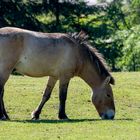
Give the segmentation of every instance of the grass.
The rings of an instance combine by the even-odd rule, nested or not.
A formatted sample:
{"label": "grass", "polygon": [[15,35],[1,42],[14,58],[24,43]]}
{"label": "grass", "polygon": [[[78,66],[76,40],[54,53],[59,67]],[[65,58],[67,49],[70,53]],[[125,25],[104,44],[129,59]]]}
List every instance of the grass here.
{"label": "grass", "polygon": [[66,140],[78,140],[76,139],[85,140],[135,140],[140,140],[140,71],[135,73],[113,73],[116,80],[116,84],[113,88],[115,99],[116,109],[116,115],[115,120],[111,121],[103,120],[100,119],[95,109],[90,101],[90,94],[91,90],[83,81],[78,78],[74,78],[71,82],[69,87],[69,91],[67,103],[67,112],[68,116],[73,120],[69,121],[61,121],[57,120],[58,104],[58,83],[54,90],[51,98],[46,104],[42,112],[41,116],[41,120],[35,121],[30,120],[30,114],[35,108],[38,104],[41,98],[43,90],[46,84],[47,78],[33,78],[18,76],[11,76],[5,87],[5,103],[9,114],[11,119],[10,121],[0,121],[0,140],[38,140],[59,140],[57,139]]}

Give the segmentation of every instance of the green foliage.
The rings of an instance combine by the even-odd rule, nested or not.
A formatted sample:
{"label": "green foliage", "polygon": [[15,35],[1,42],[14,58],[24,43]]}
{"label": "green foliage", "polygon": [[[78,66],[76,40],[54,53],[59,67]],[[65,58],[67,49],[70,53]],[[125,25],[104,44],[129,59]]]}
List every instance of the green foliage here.
{"label": "green foliage", "polygon": [[118,1],[114,0],[115,1],[112,1],[106,10],[107,12],[107,21],[109,19],[111,23],[112,21],[113,28],[115,28],[117,30],[122,28],[127,27],[127,24],[125,20],[125,16],[122,10],[123,4],[122,5],[122,0],[116,0]]}
{"label": "green foliage", "polygon": [[140,21],[140,11],[139,13],[140,1],[138,0],[132,0],[127,3],[126,4],[124,7],[125,16],[127,21],[127,24],[132,27],[132,26],[139,25]]}
{"label": "green foliage", "polygon": [[138,0],[132,0],[130,8],[132,11],[133,12],[131,17],[132,19],[131,18],[132,22],[131,20],[132,24],[139,24],[140,22],[140,8],[139,10],[140,6],[140,1]]}
{"label": "green foliage", "polygon": [[122,70],[136,71],[140,70],[140,58],[139,60],[140,56],[140,27],[139,25],[132,28],[130,29],[132,30],[128,30],[120,32],[117,33],[122,35],[120,36],[123,40],[124,45],[123,50],[123,56],[119,64],[120,64]]}
{"label": "green foliage", "polygon": [[[105,0],[98,0],[101,2],[107,2],[100,5],[89,5],[83,0],[60,0],[62,1],[56,0],[38,0],[34,1],[24,0],[6,0],[4,1],[0,1],[0,27],[9,26],[14,26],[28,29],[32,30],[48,32],[78,32],[82,30],[86,32],[89,36],[89,39],[92,45],[98,49],[104,56],[113,71],[122,70],[139,70],[138,65],[139,50],[138,35],[139,29],[137,29],[140,22],[140,15],[139,8],[140,4],[139,0],[131,0],[133,1],[127,0],[128,1],[122,0],[114,0],[109,3]],[[128,35],[125,38],[125,32]],[[133,52],[133,54],[130,53]]]}
{"label": "green foliage", "polygon": [[0,1],[0,27],[7,26],[15,26],[24,28],[26,27],[28,29],[33,29],[37,30],[41,29],[39,27],[39,22],[35,19],[33,14],[30,14],[31,10],[30,5],[26,5],[28,4],[22,2],[22,0],[17,0],[19,1],[13,0],[2,1],[4,0]]}

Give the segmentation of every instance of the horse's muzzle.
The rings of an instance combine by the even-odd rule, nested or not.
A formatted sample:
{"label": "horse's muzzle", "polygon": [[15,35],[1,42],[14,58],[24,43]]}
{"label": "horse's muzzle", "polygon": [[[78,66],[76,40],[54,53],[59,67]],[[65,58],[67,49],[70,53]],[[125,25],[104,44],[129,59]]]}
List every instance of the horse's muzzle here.
{"label": "horse's muzzle", "polygon": [[111,120],[113,120],[115,116],[115,111],[113,110],[109,110],[105,113],[101,113],[100,116],[102,119]]}

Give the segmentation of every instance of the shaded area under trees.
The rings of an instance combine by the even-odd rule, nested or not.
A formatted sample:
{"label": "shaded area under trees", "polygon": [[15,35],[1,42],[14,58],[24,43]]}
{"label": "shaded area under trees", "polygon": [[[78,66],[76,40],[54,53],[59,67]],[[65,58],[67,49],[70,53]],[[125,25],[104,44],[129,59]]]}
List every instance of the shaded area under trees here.
{"label": "shaded area under trees", "polygon": [[[137,25],[139,22],[139,14],[138,8],[140,4],[138,0],[126,1],[114,0],[110,3],[108,3],[104,0],[105,3],[94,5],[88,5],[85,1],[79,0],[75,1],[75,0],[19,0],[2,0],[0,3],[0,27],[9,26],[14,26],[32,30],[36,31],[51,32],[78,32],[81,30],[85,31],[89,35],[89,39],[92,45],[97,48],[103,54],[110,66],[113,71],[122,70],[139,70],[139,68],[130,68],[133,62],[138,66],[139,61],[136,61],[135,56],[129,57],[129,61],[132,61],[128,63],[127,55],[130,52],[125,50],[129,50],[133,51],[132,46],[135,46],[135,42],[129,42],[131,46],[125,45],[129,43],[125,41],[130,38],[131,32],[130,31],[133,25]],[[130,13],[131,9],[138,9],[134,12]],[[137,59],[140,54],[137,52]],[[139,41],[138,40],[137,36],[135,40]],[[136,43],[138,47],[139,43]],[[130,49],[124,49],[128,47]],[[127,35],[124,34],[127,32]],[[135,29],[133,26],[133,30]],[[137,33],[134,34],[137,35]]]}

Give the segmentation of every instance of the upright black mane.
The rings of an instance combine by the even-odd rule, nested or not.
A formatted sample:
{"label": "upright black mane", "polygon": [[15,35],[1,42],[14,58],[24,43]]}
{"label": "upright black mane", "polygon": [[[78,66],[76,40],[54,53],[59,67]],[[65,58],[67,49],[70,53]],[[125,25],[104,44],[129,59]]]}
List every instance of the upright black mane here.
{"label": "upright black mane", "polygon": [[96,66],[97,70],[101,76],[106,76],[104,77],[110,76],[111,78],[110,82],[111,84],[115,84],[115,81],[111,74],[110,75],[109,69],[106,63],[105,59],[104,59],[102,54],[98,52],[98,50],[90,45],[88,41],[88,36],[82,31],[79,33],[74,33],[69,36],[71,37],[79,43],[83,50],[83,53],[85,53],[87,57],[91,62],[93,64]]}

